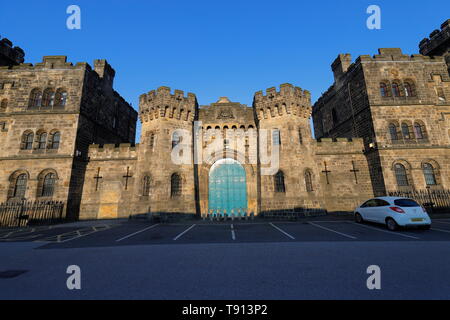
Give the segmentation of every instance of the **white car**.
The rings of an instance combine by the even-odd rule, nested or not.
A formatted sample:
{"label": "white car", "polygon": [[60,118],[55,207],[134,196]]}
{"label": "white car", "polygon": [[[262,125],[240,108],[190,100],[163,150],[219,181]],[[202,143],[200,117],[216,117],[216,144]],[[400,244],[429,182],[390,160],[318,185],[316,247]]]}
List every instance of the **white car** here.
{"label": "white car", "polygon": [[389,230],[394,231],[401,227],[417,227],[429,230],[431,226],[431,220],[424,208],[415,201],[407,198],[391,197],[379,197],[367,201],[355,210],[354,215],[355,220],[357,223],[361,223],[365,221],[385,224]]}

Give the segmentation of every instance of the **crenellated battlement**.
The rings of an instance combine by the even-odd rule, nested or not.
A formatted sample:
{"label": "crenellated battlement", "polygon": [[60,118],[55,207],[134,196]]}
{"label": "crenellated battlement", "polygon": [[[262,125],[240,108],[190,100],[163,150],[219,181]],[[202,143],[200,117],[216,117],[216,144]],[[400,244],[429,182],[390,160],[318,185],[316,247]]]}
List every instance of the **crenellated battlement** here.
{"label": "crenellated battlement", "polygon": [[185,121],[194,121],[197,108],[197,100],[195,94],[189,92],[186,97],[184,91],[175,89],[172,95],[170,87],[163,86],[158,88],[140,96],[139,116],[142,122],[146,122],[161,118],[170,118]]}
{"label": "crenellated battlement", "polygon": [[275,86],[266,90],[266,94],[265,96],[262,90],[255,93],[253,106],[255,110],[259,120],[267,119],[292,114],[297,116],[309,118],[311,113],[311,95],[309,91],[301,89],[300,87],[295,87],[291,84],[286,83],[281,85],[278,92]]}
{"label": "crenellated battlement", "polygon": [[25,52],[19,47],[13,47],[13,43],[11,41],[6,38],[1,39],[1,35],[0,38],[0,66],[5,66],[9,67],[10,66],[17,65],[24,62]]}
{"label": "crenellated battlement", "polygon": [[429,36],[429,37],[422,40],[419,45],[420,50],[420,54],[430,56],[443,55],[449,52],[450,48],[450,18],[441,24],[441,29],[434,30]]}
{"label": "crenellated battlement", "polygon": [[356,64],[363,62],[374,62],[393,61],[397,61],[402,62],[406,61],[413,62],[422,62],[426,61],[431,62],[443,62],[445,61],[443,57],[432,57],[420,54],[416,54],[410,55],[403,54],[402,50],[399,48],[380,48],[378,50],[379,54],[373,56],[369,55],[363,55],[359,56],[355,63]]}
{"label": "crenellated battlement", "polygon": [[316,141],[317,153],[331,153],[329,152],[338,153],[362,153],[364,150],[364,142],[362,138],[338,138],[334,139],[330,138],[322,138],[317,140]]}
{"label": "crenellated battlement", "polygon": [[93,144],[89,146],[89,156],[90,160],[97,160],[120,159],[137,159],[137,153],[139,145],[133,145],[129,143],[125,143],[117,145],[113,144],[104,144],[106,145]]}
{"label": "crenellated battlement", "polygon": [[91,66],[86,62],[79,62],[74,65],[73,63],[67,61],[67,56],[44,56],[41,62],[35,64],[29,63],[22,63],[11,67],[5,66],[0,67],[0,70],[12,69],[13,70],[19,70],[36,71],[44,69],[84,69],[89,71],[93,70]]}

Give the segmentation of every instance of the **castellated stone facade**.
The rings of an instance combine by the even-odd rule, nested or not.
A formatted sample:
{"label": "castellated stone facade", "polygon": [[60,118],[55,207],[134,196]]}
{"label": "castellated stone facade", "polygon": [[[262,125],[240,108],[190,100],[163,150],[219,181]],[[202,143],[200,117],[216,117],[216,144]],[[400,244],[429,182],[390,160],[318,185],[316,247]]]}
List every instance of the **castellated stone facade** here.
{"label": "castellated stone facade", "polygon": [[[8,63],[0,68],[0,202],[28,200],[56,200],[65,202],[67,216],[74,219],[78,218],[86,167],[88,163],[88,146],[93,143],[134,143],[135,129],[137,114],[125,100],[112,89],[114,71],[105,60],[95,60],[93,69],[86,63],[71,64],[67,62],[65,56],[45,56],[42,62],[34,65],[26,63],[14,64]],[[13,60],[2,57],[0,61],[9,61]]]}
{"label": "castellated stone facade", "polygon": [[442,25],[442,30],[433,32],[430,39],[423,40],[420,45],[422,53],[439,55],[406,55],[398,48],[379,49],[379,54],[374,56],[361,56],[353,63],[349,54],[340,54],[332,66],[335,78],[334,84],[314,105],[313,118],[317,138],[330,137],[360,137],[364,139],[365,153],[369,164],[373,188],[375,195],[383,195],[388,191],[403,190],[448,189],[450,185],[450,86],[448,52],[450,45],[450,19]]}
{"label": "castellated stone facade", "polygon": [[[368,165],[363,152],[364,147],[362,139],[325,139],[318,141],[312,138],[309,120],[311,113],[310,92],[284,83],[279,90],[271,88],[265,92],[256,92],[252,108],[232,101],[224,97],[209,106],[198,106],[195,94],[176,90],[172,93],[170,88],[162,87],[141,96],[139,116],[142,124],[141,142],[137,145],[92,145],[90,149],[81,209],[83,219],[127,217],[131,214],[158,212],[197,214],[202,216],[220,211],[227,214],[277,212],[288,210],[323,209],[330,211],[342,211],[349,210],[365,199],[372,196]],[[216,165],[226,159],[242,168],[242,177],[244,181],[245,205],[225,209],[212,206],[213,192],[227,192],[214,190],[212,173]],[[279,154],[273,162],[271,156],[275,148],[279,146]],[[270,155],[271,164],[261,160],[261,154]],[[182,155],[178,162],[173,158],[174,150],[177,155]],[[185,132],[181,138],[177,136],[178,132]],[[264,134],[268,143],[263,143]]]}
{"label": "castellated stone facade", "polygon": [[[86,63],[71,64],[62,56],[48,56],[35,65],[23,63],[24,53],[7,40],[0,40],[0,196],[0,202],[31,200],[57,200],[66,202],[67,217],[83,219],[127,218],[132,215],[151,213],[191,214],[201,216],[212,214],[246,214],[282,213],[286,211],[326,210],[330,212],[349,211],[366,199],[392,191],[448,189],[450,169],[450,131],[449,20],[420,44],[421,55],[406,55],[398,48],[380,49],[376,56],[361,56],[353,62],[350,54],[340,54],[332,65],[335,80],[329,90],[311,107],[311,96],[308,91],[289,84],[255,93],[252,107],[223,98],[209,105],[199,105],[195,94],[161,87],[140,96],[138,113],[113,89],[114,69],[104,60],[96,60],[92,67]],[[142,123],[140,144],[134,144],[137,119]],[[315,136],[311,133],[310,122],[311,115],[314,122]]]}

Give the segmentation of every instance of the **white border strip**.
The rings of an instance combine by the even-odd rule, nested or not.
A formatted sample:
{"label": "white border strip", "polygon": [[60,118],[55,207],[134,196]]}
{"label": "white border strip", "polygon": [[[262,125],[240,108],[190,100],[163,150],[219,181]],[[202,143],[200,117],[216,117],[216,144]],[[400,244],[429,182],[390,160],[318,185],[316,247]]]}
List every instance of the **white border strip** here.
{"label": "white border strip", "polygon": [[197,225],[195,224],[193,225],[178,235],[172,240],[175,241],[176,241],[192,229]]}
{"label": "white border strip", "polygon": [[286,232],[280,228],[276,226],[272,223],[270,223],[271,226],[279,231],[288,237],[293,240],[295,240],[295,237],[294,237]]}
{"label": "white border strip", "polygon": [[351,239],[356,240],[357,238],[353,236],[343,233],[330,229],[326,227],[324,227],[312,222],[308,222],[308,224],[312,225],[318,228],[319,228],[335,233]]}
{"label": "white border strip", "polygon": [[156,225],[153,225],[142,230],[135,232],[124,237],[117,240],[116,241],[116,242],[120,242],[124,240],[132,237],[136,235],[151,229],[157,227],[155,226],[159,226],[159,224],[154,224]]}
{"label": "white border strip", "polygon": [[363,224],[359,224],[354,222],[348,222],[348,223],[359,226],[363,227],[377,231],[394,235],[401,236],[417,240],[420,240],[420,238],[405,234],[401,233],[394,232],[377,228],[369,226]]}

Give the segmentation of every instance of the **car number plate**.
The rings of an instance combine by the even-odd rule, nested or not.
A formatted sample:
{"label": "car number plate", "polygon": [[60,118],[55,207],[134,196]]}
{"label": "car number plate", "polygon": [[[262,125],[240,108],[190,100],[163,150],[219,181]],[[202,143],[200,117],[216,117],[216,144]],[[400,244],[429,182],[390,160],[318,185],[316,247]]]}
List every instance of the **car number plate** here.
{"label": "car number plate", "polygon": [[410,220],[412,220],[412,222],[421,222],[425,219],[421,218],[415,218]]}

